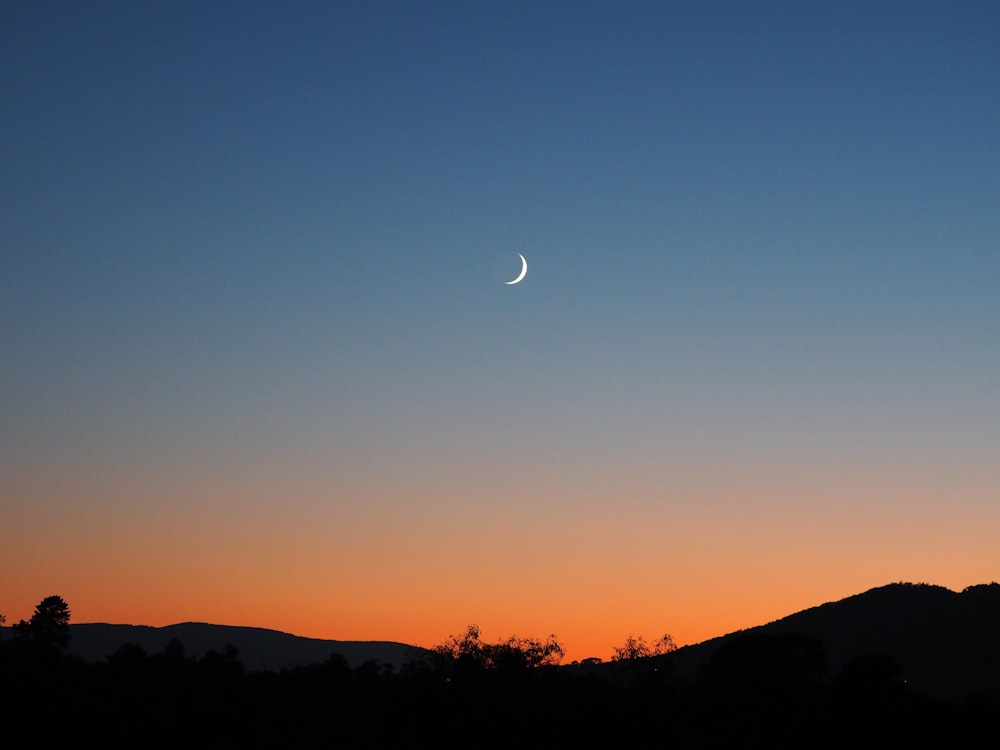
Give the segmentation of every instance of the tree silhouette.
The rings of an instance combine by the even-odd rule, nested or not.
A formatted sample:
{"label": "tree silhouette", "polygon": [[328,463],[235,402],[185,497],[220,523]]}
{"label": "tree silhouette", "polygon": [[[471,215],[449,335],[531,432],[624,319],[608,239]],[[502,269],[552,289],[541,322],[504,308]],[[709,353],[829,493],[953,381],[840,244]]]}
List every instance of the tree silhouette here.
{"label": "tree silhouette", "polygon": [[564,649],[557,641],[555,635],[551,635],[544,641],[531,638],[520,638],[513,636],[504,641],[489,646],[488,650],[491,666],[498,668],[517,669],[533,668],[543,666],[558,665],[564,655]]}
{"label": "tree silhouette", "polygon": [[512,671],[559,664],[564,654],[563,646],[556,640],[555,635],[551,635],[544,641],[532,638],[524,638],[513,636],[494,644],[482,643],[479,626],[472,623],[461,636],[450,636],[448,640],[433,649],[438,656],[454,662],[459,669],[476,670],[489,669],[493,670]]}
{"label": "tree silhouette", "polygon": [[481,661],[481,654],[483,647],[480,637],[480,630],[478,625],[473,624],[468,626],[464,634],[460,636],[452,635],[445,642],[434,647],[434,652],[439,656],[459,661]]}
{"label": "tree silhouette", "polygon": [[64,651],[67,647],[70,638],[69,623],[71,613],[67,604],[60,596],[53,595],[45,598],[37,605],[29,621],[22,620],[14,626],[14,637],[19,640],[27,640],[44,647],[50,647]]}
{"label": "tree silhouette", "polygon": [[650,646],[641,635],[637,637],[630,635],[622,646],[614,648],[613,661],[625,661],[666,654],[676,650],[677,646],[670,635],[665,633]]}

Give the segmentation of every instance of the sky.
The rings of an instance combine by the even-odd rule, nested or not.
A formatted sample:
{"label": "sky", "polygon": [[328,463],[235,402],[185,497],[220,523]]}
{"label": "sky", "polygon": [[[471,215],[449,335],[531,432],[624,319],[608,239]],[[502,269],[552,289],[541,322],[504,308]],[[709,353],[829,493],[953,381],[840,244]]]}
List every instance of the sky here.
{"label": "sky", "polygon": [[400,641],[430,647],[478,622],[485,638],[558,636],[568,659],[610,655],[630,634],[693,643],[895,581],[929,582],[955,589],[1000,578],[1000,13],[996,2],[247,2],[94,2],[8,2],[0,40],[0,610],[14,623],[50,593],[68,601],[74,621],[163,625],[187,621],[266,627],[320,639]]}

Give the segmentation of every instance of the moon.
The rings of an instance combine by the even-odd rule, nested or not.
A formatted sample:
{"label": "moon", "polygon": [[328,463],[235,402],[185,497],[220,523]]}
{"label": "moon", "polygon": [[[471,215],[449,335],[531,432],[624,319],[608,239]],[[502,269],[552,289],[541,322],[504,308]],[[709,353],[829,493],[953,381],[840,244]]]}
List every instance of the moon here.
{"label": "moon", "polygon": [[504,283],[508,285],[513,285],[517,284],[523,280],[527,272],[527,262],[523,255],[519,254],[522,264],[522,268],[518,276],[512,280]]}

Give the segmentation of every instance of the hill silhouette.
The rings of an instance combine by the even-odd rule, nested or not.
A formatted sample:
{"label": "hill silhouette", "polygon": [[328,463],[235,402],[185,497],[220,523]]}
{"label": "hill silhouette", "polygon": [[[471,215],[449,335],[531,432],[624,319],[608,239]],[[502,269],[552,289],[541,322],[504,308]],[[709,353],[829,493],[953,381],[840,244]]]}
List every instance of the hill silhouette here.
{"label": "hill silhouette", "polygon": [[[1000,671],[1000,584],[972,586],[959,593],[926,584],[891,584],[663,655],[558,666],[551,661],[518,658],[517,648],[536,645],[530,638],[483,645],[474,626],[431,652],[398,643],[341,642],[302,638],[272,630],[187,623],[160,628],[95,623],[72,626],[73,653],[21,627],[0,639],[0,673],[11,686],[5,704],[14,736],[47,725],[74,726],[75,739],[93,739],[108,747],[133,746],[137,737],[196,747],[466,747],[488,737],[490,746],[647,745],[678,747],[973,747],[994,734],[1000,699],[996,676]],[[412,655],[430,657],[407,664]]]}
{"label": "hill silhouette", "polygon": [[184,644],[186,656],[201,658],[210,650],[222,652],[227,645],[235,646],[244,665],[249,671],[270,671],[322,663],[333,654],[342,655],[352,669],[370,661],[392,665],[396,670],[411,659],[426,653],[426,649],[395,642],[371,641],[342,641],[307,638],[269,629],[188,622],[161,627],[98,623],[70,625],[69,653],[90,662],[97,662],[114,653],[124,644],[136,644],[149,654],[162,652],[173,638]]}
{"label": "hill silhouette", "polygon": [[[723,647],[759,636],[805,636],[823,644],[828,674],[836,675],[865,659],[882,658],[913,693],[958,701],[977,695],[1000,700],[1000,583],[973,585],[958,593],[940,586],[918,583],[894,583],[788,615],[781,619],[681,648],[669,654],[649,659],[681,682],[699,679]],[[396,642],[341,641],[307,638],[269,629],[194,623],[183,623],[162,627],[91,623],[70,625],[69,653],[89,662],[100,662],[126,644],[137,644],[148,654],[161,653],[173,638],[181,642],[188,657],[200,658],[210,651],[223,652],[228,644],[237,647],[239,659],[249,671],[272,671],[319,664],[339,653],[353,670],[369,661],[399,669],[409,662],[430,655],[427,649]],[[625,664],[606,663],[560,667],[569,672],[612,673],[629,670]]]}
{"label": "hill silhouette", "polygon": [[817,639],[825,645],[830,673],[837,673],[854,661],[876,655],[886,656],[896,663],[909,691],[958,701],[977,694],[1000,699],[1000,584],[994,583],[971,586],[959,593],[940,586],[918,583],[894,583],[789,615],[776,621],[685,647],[660,658],[680,677],[693,677],[701,673],[723,646],[747,636],[797,634]]}

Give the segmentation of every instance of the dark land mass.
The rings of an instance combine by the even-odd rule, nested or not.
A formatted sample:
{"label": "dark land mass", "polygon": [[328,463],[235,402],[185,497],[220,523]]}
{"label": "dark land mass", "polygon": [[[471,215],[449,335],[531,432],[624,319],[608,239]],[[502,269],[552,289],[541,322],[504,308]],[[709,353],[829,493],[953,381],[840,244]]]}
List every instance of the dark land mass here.
{"label": "dark land mass", "polygon": [[985,695],[1000,699],[1000,584],[994,583],[968,587],[960,593],[936,585],[895,583],[796,613],[774,622],[681,648],[661,659],[679,677],[696,677],[721,648],[741,639],[793,633],[817,639],[825,646],[829,670],[836,671],[871,655],[884,655],[898,664],[901,677],[912,692],[950,699],[964,699],[974,695]]}
{"label": "dark land mass", "polygon": [[[973,586],[960,593],[922,584],[893,584],[661,656],[554,666],[552,643],[521,639],[484,645],[473,628],[434,651],[411,650],[412,658],[399,665],[382,654],[358,663],[335,651],[343,642],[321,641],[320,661],[280,667],[277,656],[262,669],[250,669],[242,649],[270,654],[260,643],[295,644],[301,639],[272,631],[187,624],[142,646],[137,637],[168,629],[78,625],[71,637],[94,638],[75,647],[96,654],[110,644],[114,651],[90,660],[73,655],[59,626],[20,628],[16,640],[7,628],[0,643],[0,680],[4,720],[10,736],[58,737],[59,744],[98,742],[102,747],[295,748],[643,746],[673,748],[828,748],[859,747],[956,748],[994,746],[1000,713],[997,677],[1000,661],[1000,584]],[[281,664],[313,659],[312,653],[291,645]]]}
{"label": "dark land mass", "polygon": [[193,623],[184,623],[161,627],[89,623],[70,625],[69,653],[89,662],[97,662],[114,653],[125,644],[136,644],[149,654],[163,651],[173,638],[182,643],[188,656],[201,658],[211,650],[222,652],[228,645],[235,647],[245,668],[250,671],[275,671],[325,662],[334,654],[342,655],[351,669],[371,660],[398,669],[408,662],[428,654],[426,649],[395,642],[342,641],[306,638],[268,629]]}

